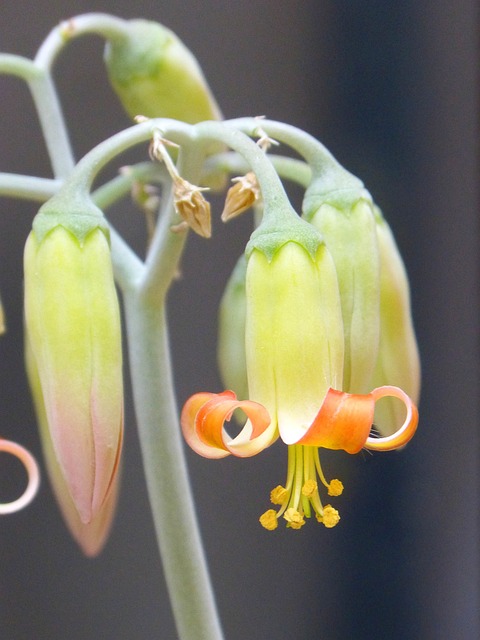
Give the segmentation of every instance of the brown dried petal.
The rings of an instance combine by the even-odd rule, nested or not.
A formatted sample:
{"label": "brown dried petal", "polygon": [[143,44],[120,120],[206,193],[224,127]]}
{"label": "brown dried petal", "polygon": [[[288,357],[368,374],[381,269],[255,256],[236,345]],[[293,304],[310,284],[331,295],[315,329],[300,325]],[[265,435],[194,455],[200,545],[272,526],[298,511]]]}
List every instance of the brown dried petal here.
{"label": "brown dried petal", "polygon": [[228,190],[224,207],[221,218],[225,222],[239,215],[251,207],[259,199],[259,189],[255,174],[252,171],[243,176],[232,180],[236,183]]}

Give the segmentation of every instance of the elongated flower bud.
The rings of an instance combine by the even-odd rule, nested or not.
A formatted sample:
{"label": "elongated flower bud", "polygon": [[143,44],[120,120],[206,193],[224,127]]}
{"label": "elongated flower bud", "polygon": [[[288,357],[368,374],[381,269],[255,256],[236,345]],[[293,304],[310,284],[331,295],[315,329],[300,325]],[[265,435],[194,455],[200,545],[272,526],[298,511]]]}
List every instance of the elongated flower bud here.
{"label": "elongated flower bud", "polygon": [[321,205],[311,218],[311,223],[320,231],[333,258],[338,278],[341,301],[345,340],[345,357],[343,390],[353,393],[364,393],[369,389],[378,350],[380,319],[379,315],[380,293],[380,276],[376,229],[372,203],[365,198],[360,198],[349,207],[339,208],[326,203]]}
{"label": "elongated flower bud", "polygon": [[39,239],[33,230],[26,243],[24,259],[25,279],[25,321],[33,359],[38,375],[51,445],[62,476],[81,523],[88,524],[99,516],[110,496],[117,476],[123,433],[123,399],[121,333],[118,302],[113,279],[108,241],[102,228],[94,228],[81,241],[63,226],[57,225]]}
{"label": "elongated flower bud", "polygon": [[220,372],[225,388],[233,390],[240,399],[248,398],[248,388],[245,347],[246,299],[245,281],[246,275],[246,259],[243,254],[238,261],[230,277],[221,300],[219,311],[218,354],[218,361]]}
{"label": "elongated flower bud", "polygon": [[157,23],[144,20],[133,20],[126,23],[128,28],[123,36],[112,37],[107,44],[105,52],[105,60],[111,84],[130,117],[141,115],[147,117],[168,117],[191,123],[221,118],[220,111],[194,56],[172,31]]}
{"label": "elongated flower bud", "polygon": [[[380,338],[379,351],[373,376],[372,386],[393,385],[400,387],[408,394],[414,403],[418,403],[420,392],[420,364],[417,344],[411,316],[409,284],[404,265],[391,231],[380,210],[375,208],[376,228],[380,259]],[[393,433],[403,421],[404,413],[403,407],[392,398],[386,398],[377,405],[375,414],[377,427],[384,436]]]}

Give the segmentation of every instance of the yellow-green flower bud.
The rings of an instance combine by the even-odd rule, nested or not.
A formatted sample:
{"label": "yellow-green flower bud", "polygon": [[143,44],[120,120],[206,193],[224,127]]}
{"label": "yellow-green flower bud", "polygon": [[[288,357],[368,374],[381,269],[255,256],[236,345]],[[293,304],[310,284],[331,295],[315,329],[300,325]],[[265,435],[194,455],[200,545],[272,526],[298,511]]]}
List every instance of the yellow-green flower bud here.
{"label": "yellow-green flower bud", "polygon": [[[376,229],[380,259],[380,340],[379,351],[373,376],[372,386],[393,385],[402,388],[410,397],[414,403],[418,404],[420,392],[420,364],[417,344],[411,316],[409,284],[404,265],[391,231],[379,209],[375,207]],[[396,431],[404,419],[404,407],[393,398],[386,398],[377,404],[375,412],[375,420],[382,435],[388,435]]]}
{"label": "yellow-green flower bud", "polygon": [[126,23],[125,35],[112,36],[107,44],[105,52],[105,60],[111,84],[130,117],[141,115],[149,118],[160,117],[172,118],[190,123],[221,118],[220,111],[203,75],[197,60],[172,31],[155,22],[143,20],[133,20]]}
{"label": "yellow-green flower bud", "polygon": [[246,295],[245,287],[246,267],[246,259],[243,254],[238,261],[229,279],[220,304],[219,313],[218,352],[218,361],[220,372],[225,388],[233,390],[239,398],[244,399],[248,398],[248,387],[246,366],[245,341]]}
{"label": "yellow-green flower bud", "polygon": [[123,431],[123,397],[121,332],[118,302],[113,278],[109,246],[104,230],[95,227],[81,240],[59,224],[39,238],[35,230],[28,236],[24,257],[25,283],[25,322],[33,360],[38,374],[51,444],[63,478],[81,523],[87,524],[99,517],[108,502],[117,477]]}
{"label": "yellow-green flower bud", "polygon": [[380,320],[379,316],[380,290],[379,261],[375,221],[372,202],[366,197],[361,197],[350,205],[340,208],[327,203],[321,204],[317,210],[311,217],[311,223],[319,230],[334,261],[338,278],[341,300],[345,342],[345,356],[343,390],[352,393],[364,393],[369,390],[378,350]]}
{"label": "yellow-green flower bud", "polygon": [[280,246],[270,259],[258,248],[253,248],[248,258],[246,281],[246,356],[250,400],[260,403],[266,408],[283,441],[289,444],[297,441],[313,422],[329,387],[341,388],[343,376],[344,340],[339,290],[334,262],[325,245],[320,244],[313,255],[297,242],[291,241]]}

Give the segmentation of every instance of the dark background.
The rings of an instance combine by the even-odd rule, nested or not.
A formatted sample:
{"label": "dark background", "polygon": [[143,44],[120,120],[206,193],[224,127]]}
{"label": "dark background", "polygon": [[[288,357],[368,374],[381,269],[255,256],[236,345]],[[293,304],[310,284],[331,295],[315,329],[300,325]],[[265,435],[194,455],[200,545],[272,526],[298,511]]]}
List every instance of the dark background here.
{"label": "dark background", "polygon": [[[341,524],[331,531],[308,522],[301,533],[280,529],[272,535],[258,527],[257,517],[267,506],[268,491],[285,478],[285,450],[279,445],[252,460],[207,461],[187,452],[202,531],[227,638],[295,640],[474,640],[480,637],[478,566],[478,298],[477,294],[478,218],[478,11],[474,0],[437,1],[333,0],[225,2],[84,1],[5,0],[0,5],[0,51],[33,56],[45,35],[60,20],[85,11],[108,11],[122,16],[156,19],[176,31],[198,57],[226,117],[263,114],[298,125],[320,138],[345,166],[362,177],[395,230],[411,279],[414,314],[423,361],[423,390],[419,433],[405,452],[351,457],[340,452],[327,458],[327,466],[345,481]],[[129,404],[122,494],[113,534],[103,554],[94,561],[84,559],[68,537],[45,481],[36,502],[26,511],[0,520],[0,638],[7,640],[176,639],[147,504],[132,412]],[[215,238],[209,244],[192,237],[183,265],[183,278],[172,291],[170,310],[179,403],[198,389],[220,389],[215,363],[216,308],[226,279],[247,237],[247,223],[221,228],[216,207]],[[10,330],[0,343],[0,432],[40,453],[22,362],[21,251],[37,206],[2,198],[0,285]],[[101,60],[103,44],[90,36],[73,43],[60,58],[55,72],[78,157],[104,138],[129,125],[107,84]],[[49,176],[50,169],[28,92],[19,80],[0,77],[0,170]],[[113,220],[140,252],[145,239],[139,214],[125,205]],[[17,469],[2,455],[0,489],[5,500],[14,487]]]}

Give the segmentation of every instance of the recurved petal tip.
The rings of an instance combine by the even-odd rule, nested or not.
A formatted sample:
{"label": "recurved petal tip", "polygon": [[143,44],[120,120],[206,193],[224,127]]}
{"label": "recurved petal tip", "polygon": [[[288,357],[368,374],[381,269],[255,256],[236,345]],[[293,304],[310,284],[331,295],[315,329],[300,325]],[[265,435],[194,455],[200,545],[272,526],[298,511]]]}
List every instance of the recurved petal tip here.
{"label": "recurved petal tip", "polygon": [[0,438],[0,452],[8,453],[18,458],[24,466],[27,473],[28,479],[27,485],[21,496],[14,500],[8,503],[0,503],[0,515],[15,513],[28,505],[34,498],[38,490],[40,483],[40,475],[37,463],[32,454],[20,445],[14,442]]}

